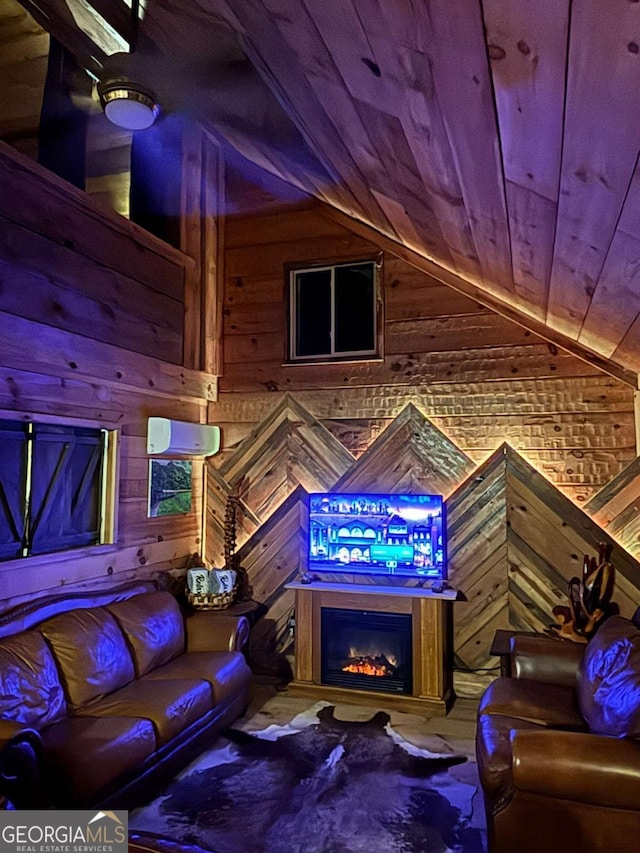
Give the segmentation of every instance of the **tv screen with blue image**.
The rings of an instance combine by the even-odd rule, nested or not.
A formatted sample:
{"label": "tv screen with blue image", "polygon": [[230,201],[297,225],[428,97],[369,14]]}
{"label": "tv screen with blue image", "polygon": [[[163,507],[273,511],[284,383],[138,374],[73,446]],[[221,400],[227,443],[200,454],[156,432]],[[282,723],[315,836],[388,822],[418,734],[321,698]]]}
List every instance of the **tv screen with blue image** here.
{"label": "tv screen with blue image", "polygon": [[434,494],[404,495],[365,493],[313,493],[309,495],[309,520],[308,571],[313,572],[379,574],[417,577],[437,581],[446,579],[446,551],[443,496]]}

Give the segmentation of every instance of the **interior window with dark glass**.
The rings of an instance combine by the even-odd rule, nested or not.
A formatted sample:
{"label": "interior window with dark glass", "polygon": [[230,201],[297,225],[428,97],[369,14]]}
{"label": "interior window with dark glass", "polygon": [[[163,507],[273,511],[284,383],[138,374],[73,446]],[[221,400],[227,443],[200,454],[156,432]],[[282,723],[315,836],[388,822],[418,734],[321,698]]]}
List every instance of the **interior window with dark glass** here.
{"label": "interior window with dark glass", "polygon": [[296,270],[291,274],[290,307],[290,360],[308,360],[358,358],[377,356],[377,288],[376,265],[375,261],[369,261]]}
{"label": "interior window with dark glass", "polygon": [[296,315],[296,355],[301,356],[316,356],[331,353],[331,270],[317,270],[296,274],[295,299],[297,308]]}
{"label": "interior window with dark glass", "polygon": [[372,352],[375,348],[375,285],[373,263],[335,267],[335,351],[339,353],[360,352]]}

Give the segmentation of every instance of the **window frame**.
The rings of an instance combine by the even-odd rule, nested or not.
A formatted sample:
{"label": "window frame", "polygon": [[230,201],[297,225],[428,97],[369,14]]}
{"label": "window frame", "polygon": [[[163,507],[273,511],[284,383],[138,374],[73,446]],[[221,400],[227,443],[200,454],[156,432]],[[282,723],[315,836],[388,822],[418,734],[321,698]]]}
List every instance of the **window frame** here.
{"label": "window frame", "polygon": [[[118,457],[119,431],[112,426],[102,423],[58,417],[41,418],[13,411],[0,410],[0,419],[12,427],[11,432],[21,432],[24,437],[21,446],[25,448],[24,463],[21,467],[19,489],[13,497],[23,508],[21,543],[13,552],[0,555],[0,568],[21,564],[26,560],[33,562],[63,558],[67,555],[93,552],[112,548],[116,541],[116,512],[118,492]],[[74,445],[78,443],[92,445],[85,438],[99,438],[94,447],[100,447],[100,456],[91,473],[91,483],[97,476],[97,542],[80,542],[53,549],[41,548],[36,544],[31,503],[35,480],[32,469],[37,441],[43,441],[43,436],[38,437],[37,427],[44,428],[44,435],[55,435],[54,431],[46,433],[47,427],[68,429]],[[90,535],[90,531],[74,532],[70,530],[60,538],[70,541],[74,538]],[[87,488],[84,478],[91,464],[90,458],[76,486],[81,489]],[[79,430],[93,430],[101,436],[83,436]],[[73,515],[71,511],[63,523],[70,524]],[[58,443],[64,443],[64,433],[60,432]],[[48,488],[55,488],[55,476]],[[61,456],[60,463],[62,472],[65,464]]]}
{"label": "window frame", "polygon": [[[290,365],[303,364],[332,364],[350,362],[383,361],[384,322],[383,315],[383,257],[380,253],[375,256],[358,257],[345,260],[311,263],[293,263],[285,265],[286,283],[287,328],[287,347],[286,364]],[[335,269],[342,267],[349,267],[371,263],[373,270],[373,331],[374,349],[335,353]],[[320,272],[326,270],[331,271],[331,342],[332,352],[318,355],[300,355],[296,353],[296,344],[298,324],[296,289],[296,278],[299,274]]]}

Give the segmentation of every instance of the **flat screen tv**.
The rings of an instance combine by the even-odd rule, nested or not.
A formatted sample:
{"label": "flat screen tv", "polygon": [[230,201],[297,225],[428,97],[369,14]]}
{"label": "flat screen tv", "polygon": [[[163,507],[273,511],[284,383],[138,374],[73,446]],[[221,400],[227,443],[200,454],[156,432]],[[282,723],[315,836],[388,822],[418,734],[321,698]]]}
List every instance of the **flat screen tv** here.
{"label": "flat screen tv", "polygon": [[378,574],[415,577],[435,581],[446,579],[446,534],[443,496],[434,494],[404,495],[360,493],[313,493],[309,495],[308,571],[313,572]]}

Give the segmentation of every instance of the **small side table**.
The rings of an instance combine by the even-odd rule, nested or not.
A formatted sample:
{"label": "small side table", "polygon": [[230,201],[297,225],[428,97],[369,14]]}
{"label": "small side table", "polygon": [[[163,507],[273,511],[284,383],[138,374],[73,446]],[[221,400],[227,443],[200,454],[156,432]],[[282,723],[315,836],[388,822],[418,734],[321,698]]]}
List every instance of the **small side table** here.
{"label": "small side table", "polygon": [[236,602],[228,607],[219,611],[220,613],[235,616],[246,616],[251,628],[267,611],[267,606],[263,603],[253,600]]}
{"label": "small side table", "polygon": [[500,676],[511,677],[510,654],[510,642],[512,637],[517,636],[535,636],[538,632],[528,631],[519,631],[498,629],[495,633],[490,650],[490,655],[500,657]]}
{"label": "small side table", "polygon": [[217,612],[228,615],[235,616],[244,616],[248,619],[250,632],[249,638],[243,651],[248,664],[251,666],[251,631],[259,619],[267,613],[268,607],[263,603],[259,602],[252,600],[236,602],[228,607]]}

